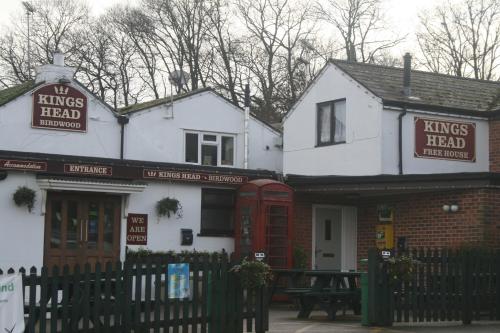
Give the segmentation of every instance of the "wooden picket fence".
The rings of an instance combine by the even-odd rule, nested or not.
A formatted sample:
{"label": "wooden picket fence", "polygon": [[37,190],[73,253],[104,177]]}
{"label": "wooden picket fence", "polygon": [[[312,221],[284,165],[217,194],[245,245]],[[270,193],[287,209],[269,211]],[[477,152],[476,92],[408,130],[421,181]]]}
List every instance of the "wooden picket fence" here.
{"label": "wooden picket fence", "polygon": [[389,274],[388,262],[381,258],[378,250],[371,250],[369,254],[368,281],[369,322],[373,325],[390,325],[394,322],[425,322],[448,321],[461,321],[465,324],[469,324],[473,321],[486,320],[500,320],[500,251],[470,250],[454,251],[450,250],[426,249],[416,249],[398,255],[410,256],[416,261],[408,278],[393,280]]}
{"label": "wooden picket fence", "polygon": [[[33,266],[28,273],[22,268],[25,305],[26,332],[32,333],[85,332],[132,332],[215,333],[266,332],[268,328],[268,307],[266,295],[266,287],[256,290],[246,290],[241,286],[238,278],[229,271],[232,266],[227,255],[214,255],[164,256],[153,258],[138,258],[128,260],[123,263],[90,266],[88,263],[83,267],[55,267],[49,272],[45,266],[39,272]],[[190,263],[191,298],[187,299],[168,299],[168,263]],[[15,273],[12,269],[6,273]]]}

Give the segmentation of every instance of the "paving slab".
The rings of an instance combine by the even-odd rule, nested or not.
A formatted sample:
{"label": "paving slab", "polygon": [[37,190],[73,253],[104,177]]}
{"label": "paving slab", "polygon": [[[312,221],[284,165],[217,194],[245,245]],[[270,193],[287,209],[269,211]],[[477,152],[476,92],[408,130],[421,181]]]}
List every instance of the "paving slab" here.
{"label": "paving slab", "polygon": [[313,311],[309,319],[296,319],[297,311],[289,306],[280,306],[278,307],[272,307],[270,311],[270,328],[269,333],[354,333],[404,333],[430,333],[434,332],[439,333],[467,332],[474,333],[500,333],[500,322],[492,322],[488,321],[474,322],[470,325],[464,325],[460,322],[417,323],[406,323],[396,324],[392,327],[365,327],[360,324],[362,317],[349,314],[338,314],[336,322],[327,320],[325,312],[319,311]]}

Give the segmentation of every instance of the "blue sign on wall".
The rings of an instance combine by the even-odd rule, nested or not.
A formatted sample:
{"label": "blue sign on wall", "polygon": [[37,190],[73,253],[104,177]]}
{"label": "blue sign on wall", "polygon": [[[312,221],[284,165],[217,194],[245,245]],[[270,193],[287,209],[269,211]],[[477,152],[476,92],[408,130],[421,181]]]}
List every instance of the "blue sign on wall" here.
{"label": "blue sign on wall", "polygon": [[182,299],[190,297],[190,283],[189,264],[183,263],[177,264],[168,264],[168,297],[171,299]]}

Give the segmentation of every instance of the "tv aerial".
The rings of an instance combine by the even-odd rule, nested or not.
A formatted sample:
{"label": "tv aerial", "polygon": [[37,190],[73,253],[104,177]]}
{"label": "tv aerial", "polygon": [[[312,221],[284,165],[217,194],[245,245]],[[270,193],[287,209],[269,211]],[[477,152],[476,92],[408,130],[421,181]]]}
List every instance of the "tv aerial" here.
{"label": "tv aerial", "polygon": [[186,72],[181,70],[175,70],[169,73],[169,77],[168,79],[171,85],[171,87],[175,85],[178,94],[181,90],[184,85],[186,85],[189,79],[189,73]]}

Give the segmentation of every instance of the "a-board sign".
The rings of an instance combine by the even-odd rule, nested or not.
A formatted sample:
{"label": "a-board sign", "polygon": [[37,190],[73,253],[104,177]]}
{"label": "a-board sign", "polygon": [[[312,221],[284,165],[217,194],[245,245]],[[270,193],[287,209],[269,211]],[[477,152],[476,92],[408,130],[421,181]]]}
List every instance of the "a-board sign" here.
{"label": "a-board sign", "polygon": [[420,158],[440,159],[472,162],[476,162],[475,147],[476,124],[471,122],[462,122],[428,118],[415,117],[414,121],[415,131],[415,157]]}
{"label": "a-board sign", "polygon": [[5,332],[12,333],[23,333],[25,328],[24,317],[24,306],[22,282],[22,274],[9,274],[7,275],[0,275],[0,332],[5,333]]}
{"label": "a-board sign", "polygon": [[33,92],[32,127],[50,129],[70,131],[83,132],[87,132],[87,97],[77,89],[65,84],[51,84],[40,87]]}
{"label": "a-board sign", "polygon": [[168,264],[168,297],[171,299],[182,299],[190,297],[190,285],[189,264],[185,263],[180,263],[176,264]]}
{"label": "a-board sign", "polygon": [[126,241],[127,245],[147,245],[147,238],[148,218],[148,214],[139,214],[129,213],[127,217],[127,224]]}

